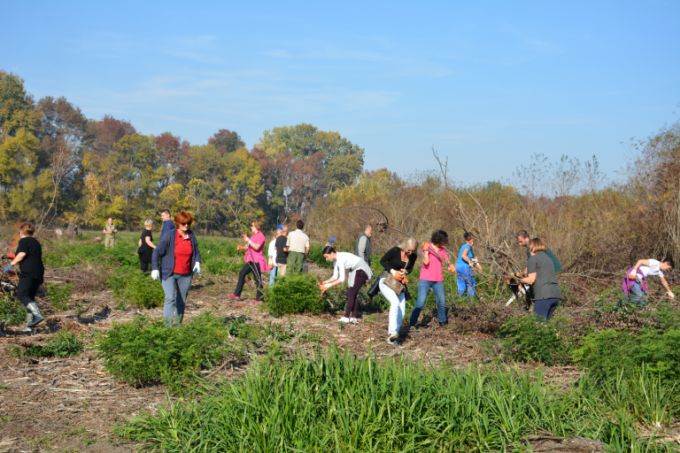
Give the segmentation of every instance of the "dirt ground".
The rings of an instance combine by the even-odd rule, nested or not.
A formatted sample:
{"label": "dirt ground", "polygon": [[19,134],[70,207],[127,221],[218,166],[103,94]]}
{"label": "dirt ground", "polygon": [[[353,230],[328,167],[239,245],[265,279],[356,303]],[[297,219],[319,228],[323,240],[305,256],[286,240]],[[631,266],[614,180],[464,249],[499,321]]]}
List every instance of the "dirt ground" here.
{"label": "dirt ground", "polygon": [[[170,399],[162,385],[138,389],[116,381],[107,375],[92,345],[95,334],[106,330],[114,323],[130,319],[142,313],[153,318],[162,318],[161,310],[119,310],[110,291],[98,293],[75,294],[74,298],[88,310],[78,318],[74,311],[51,313],[45,306],[48,320],[37,334],[29,336],[15,332],[0,339],[0,452],[40,452],[44,451],[115,452],[136,451],[138,446],[123,442],[112,433],[112,427],[144,411],[152,412]],[[455,368],[488,361],[484,343],[490,336],[477,332],[461,333],[457,322],[441,328],[435,320],[411,331],[399,348],[386,343],[387,312],[366,314],[358,325],[342,326],[333,315],[271,317],[258,305],[247,302],[231,302],[225,297],[235,284],[230,278],[217,281],[201,276],[189,294],[186,320],[208,309],[225,316],[247,316],[250,323],[275,323],[305,334],[315,341],[290,345],[291,350],[315,347],[316,341],[326,345],[334,344],[360,355],[371,352],[379,357],[402,356],[430,363],[445,362]],[[81,335],[87,342],[86,350],[76,357],[60,359],[35,359],[17,358],[11,352],[13,345],[26,345],[46,342],[57,329],[65,329]],[[545,376],[559,382],[572,382],[579,375],[575,369],[567,367],[545,368]],[[219,376],[231,377],[243,370],[219,369]],[[255,292],[251,285],[245,295]]]}

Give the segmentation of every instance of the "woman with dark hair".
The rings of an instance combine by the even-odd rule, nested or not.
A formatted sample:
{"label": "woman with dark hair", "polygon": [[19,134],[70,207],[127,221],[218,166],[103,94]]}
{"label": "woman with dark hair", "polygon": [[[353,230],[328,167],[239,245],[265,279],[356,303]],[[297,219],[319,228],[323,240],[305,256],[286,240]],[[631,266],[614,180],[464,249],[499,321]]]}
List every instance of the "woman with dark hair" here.
{"label": "woman with dark hair", "polygon": [[151,277],[155,280],[160,279],[165,294],[164,305],[164,318],[167,325],[174,325],[182,322],[188,293],[191,284],[193,273],[200,273],[200,264],[201,258],[197,240],[195,234],[191,231],[190,227],[194,219],[192,215],[184,210],[174,216],[175,229],[162,236],[152,255],[152,268]]}
{"label": "woman with dark hair", "polygon": [[449,244],[448,235],[444,230],[437,230],[432,234],[430,243],[423,243],[422,249],[423,255],[423,264],[421,268],[417,300],[410,317],[410,326],[414,327],[416,324],[421,311],[431,288],[434,292],[437,308],[437,315],[440,327],[448,324],[446,308],[444,285],[444,272],[445,266],[450,266],[448,252],[445,247]]}
{"label": "woman with dark hair", "polygon": [[335,248],[331,246],[326,246],[322,251],[324,258],[330,262],[334,262],[334,267],[332,276],[320,284],[321,291],[324,292],[329,288],[343,283],[348,272],[348,283],[347,300],[344,315],[338,320],[342,323],[357,323],[359,315],[359,304],[357,300],[357,295],[363,285],[372,277],[372,272],[368,264],[361,258],[353,254],[346,252],[336,252]]}
{"label": "woman with dark hair", "polygon": [[379,286],[381,294],[390,302],[390,308],[388,326],[388,337],[387,341],[394,346],[399,346],[399,332],[402,323],[405,310],[405,301],[407,297],[407,292],[405,284],[406,280],[406,275],[412,271],[417,257],[417,244],[415,238],[408,238],[399,245],[388,250],[383,256],[380,261],[384,270],[379,279]]}
{"label": "woman with dark hair", "polygon": [[266,241],[265,235],[261,230],[263,224],[259,221],[253,221],[251,224],[251,236],[249,237],[244,233],[242,237],[245,245],[237,247],[245,252],[244,259],[245,263],[239,273],[237,285],[233,293],[228,294],[228,298],[236,301],[241,300],[241,296],[245,282],[245,278],[249,273],[253,273],[256,280],[257,290],[255,302],[259,303],[263,300],[262,287],[262,272],[266,272],[269,270],[267,264],[264,254],[264,249]]}
{"label": "woman with dark hair", "polygon": [[527,277],[521,278],[519,282],[531,285],[534,296],[534,314],[545,320],[550,319],[560,302],[561,296],[560,290],[557,280],[557,275],[553,260],[546,253],[546,247],[543,241],[539,238],[534,238],[529,241],[528,247],[531,255],[527,263],[527,269],[528,273]]}
{"label": "woman with dark hair", "polygon": [[138,253],[140,261],[140,267],[142,271],[146,273],[151,266],[153,250],[156,246],[153,242],[153,237],[152,233],[153,223],[152,219],[147,219],[144,223],[144,229],[138,241]]}

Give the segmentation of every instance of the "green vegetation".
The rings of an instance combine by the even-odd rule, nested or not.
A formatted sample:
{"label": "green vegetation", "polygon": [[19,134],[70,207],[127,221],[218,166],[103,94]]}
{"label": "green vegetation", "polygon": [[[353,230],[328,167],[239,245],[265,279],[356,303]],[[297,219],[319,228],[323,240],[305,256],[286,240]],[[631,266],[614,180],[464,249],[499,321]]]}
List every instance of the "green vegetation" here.
{"label": "green vegetation", "polygon": [[321,294],[316,279],[308,274],[299,274],[297,275],[287,275],[278,281],[272,290],[269,291],[266,297],[266,305],[270,313],[274,316],[280,316],[284,314],[288,314],[308,312],[317,314],[323,312],[325,308],[325,304],[321,297]]}
{"label": "green vegetation", "polygon": [[[469,370],[455,371],[445,368],[427,368],[422,364],[406,361],[362,359],[333,350],[324,355],[296,359],[291,362],[267,361],[258,364],[241,379],[225,384],[214,394],[199,401],[181,401],[159,410],[157,414],[139,417],[119,429],[119,433],[129,439],[145,443],[148,448],[160,451],[413,451],[501,451],[526,449],[528,436],[547,433],[562,437],[587,437],[603,441],[614,451],[638,449],[646,445],[662,451],[667,447],[638,437],[634,428],[636,419],[630,412],[617,412],[618,408],[596,394],[593,387],[585,384],[576,389],[561,391],[545,383],[539,375],[532,376],[513,372]],[[667,394],[659,394],[656,417],[667,421]],[[642,409],[634,404],[628,409]]]}
{"label": "green vegetation", "polygon": [[41,358],[50,357],[68,357],[78,355],[83,349],[83,344],[74,333],[64,331],[58,333],[53,337],[44,345],[32,345],[24,348],[20,346],[16,346],[14,350],[18,356],[24,356]]}
{"label": "green vegetation", "polygon": [[15,326],[24,323],[26,318],[26,310],[20,302],[12,296],[6,293],[0,293],[0,328],[7,326]]}
{"label": "green vegetation", "polygon": [[503,353],[506,357],[519,361],[536,361],[548,365],[563,364],[570,362],[570,346],[568,342],[571,337],[562,329],[560,329],[556,319],[545,322],[530,314],[509,318],[500,328],[498,332],[501,342]]}
{"label": "green vegetation", "polygon": [[69,283],[55,284],[49,283],[45,285],[46,287],[46,295],[48,300],[53,307],[58,310],[65,310],[68,308],[68,304],[71,298],[71,294],[73,289],[73,284]]}
{"label": "green vegetation", "polygon": [[219,319],[209,313],[204,313],[191,321],[177,327],[166,327],[162,321],[150,321],[142,316],[131,322],[114,325],[98,343],[98,348],[104,361],[105,369],[115,377],[133,386],[144,386],[162,383],[174,386],[181,385],[182,381],[193,379],[200,370],[208,368],[227,359],[242,360],[245,349],[244,342],[230,336],[230,329]]}
{"label": "green vegetation", "polygon": [[113,271],[107,281],[107,285],[122,302],[127,303],[139,308],[149,308],[158,307],[163,305],[164,295],[160,282],[152,280],[148,274],[143,274],[139,269],[127,266],[123,266]]}
{"label": "green vegetation", "polygon": [[629,377],[643,367],[651,374],[657,375],[665,382],[675,383],[680,382],[680,330],[674,329],[661,332],[656,330],[646,329],[637,335],[627,331],[618,331],[609,329],[593,333],[583,338],[581,347],[574,352],[574,356],[577,363],[588,370],[589,375],[599,382],[610,380],[621,374],[625,377]]}

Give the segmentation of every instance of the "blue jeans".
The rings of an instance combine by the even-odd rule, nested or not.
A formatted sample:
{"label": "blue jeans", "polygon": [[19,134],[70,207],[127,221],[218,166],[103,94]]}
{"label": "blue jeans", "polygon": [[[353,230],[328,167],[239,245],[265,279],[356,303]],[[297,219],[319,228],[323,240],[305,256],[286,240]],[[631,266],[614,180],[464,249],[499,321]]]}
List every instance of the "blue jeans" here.
{"label": "blue jeans", "polygon": [[554,298],[548,299],[542,299],[534,301],[534,314],[546,321],[550,319],[560,302],[560,299]]}
{"label": "blue jeans", "polygon": [[183,275],[173,274],[161,282],[164,292],[164,308],[163,313],[166,325],[173,325],[181,323],[184,314],[187,294],[191,285],[192,275]]}
{"label": "blue jeans", "polygon": [[460,297],[464,297],[466,294],[469,298],[473,298],[475,295],[475,291],[476,281],[474,276],[474,272],[469,265],[465,264],[466,265],[456,265],[456,277],[458,293]]}
{"label": "blue jeans", "polygon": [[415,327],[419,316],[428,296],[430,288],[433,290],[435,297],[437,308],[437,313],[438,321],[442,324],[447,323],[447,318],[444,287],[444,282],[439,282],[424,280],[420,280],[418,286],[418,291],[417,300],[410,317],[410,325]]}
{"label": "blue jeans", "polygon": [[274,286],[276,278],[278,274],[278,268],[276,264],[275,264],[271,269],[269,273],[269,286],[270,288]]}
{"label": "blue jeans", "polygon": [[629,293],[629,297],[631,302],[641,308],[647,304],[647,300],[646,298],[647,294],[643,291],[639,283],[635,282],[631,287]]}

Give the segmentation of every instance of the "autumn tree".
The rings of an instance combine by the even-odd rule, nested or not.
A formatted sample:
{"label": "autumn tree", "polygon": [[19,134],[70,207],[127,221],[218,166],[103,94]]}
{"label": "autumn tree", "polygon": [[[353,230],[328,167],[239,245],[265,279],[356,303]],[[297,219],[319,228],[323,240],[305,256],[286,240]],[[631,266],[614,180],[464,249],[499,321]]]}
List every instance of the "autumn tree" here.
{"label": "autumn tree", "polygon": [[238,133],[225,129],[221,129],[209,138],[208,144],[213,145],[218,152],[223,155],[229,153],[234,152],[239,149],[245,147],[245,144]]}

